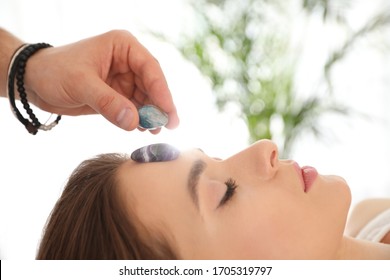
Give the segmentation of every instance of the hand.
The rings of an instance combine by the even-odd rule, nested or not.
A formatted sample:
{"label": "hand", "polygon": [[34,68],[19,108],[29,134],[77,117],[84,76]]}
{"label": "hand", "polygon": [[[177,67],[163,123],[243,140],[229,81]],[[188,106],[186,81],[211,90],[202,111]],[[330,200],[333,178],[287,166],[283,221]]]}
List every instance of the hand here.
{"label": "hand", "polygon": [[68,115],[78,115],[99,113],[114,124],[126,130],[132,130],[137,128],[139,120],[137,108],[145,104],[154,104],[168,114],[169,120],[167,127],[174,128],[180,123],[175,106],[165,78],[159,63],[133,35],[126,31],[110,31],[110,32],[65,46],[42,49],[30,57],[26,66],[25,83],[29,101],[42,109],[52,113]]}

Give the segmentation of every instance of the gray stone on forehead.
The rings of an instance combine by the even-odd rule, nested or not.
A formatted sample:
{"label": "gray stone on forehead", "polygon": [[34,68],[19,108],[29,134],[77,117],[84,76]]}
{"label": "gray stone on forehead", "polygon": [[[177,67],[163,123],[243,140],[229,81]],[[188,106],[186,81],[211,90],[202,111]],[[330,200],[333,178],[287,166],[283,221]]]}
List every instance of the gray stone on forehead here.
{"label": "gray stone on forehead", "polygon": [[168,115],[155,106],[151,105],[145,105],[138,110],[139,116],[139,127],[150,130],[156,129],[165,126],[168,122]]}
{"label": "gray stone on forehead", "polygon": [[159,144],[154,144],[142,147],[134,151],[131,155],[131,159],[137,162],[142,163],[158,162],[171,161],[177,159],[180,153],[178,149],[168,144],[162,143],[157,143]]}

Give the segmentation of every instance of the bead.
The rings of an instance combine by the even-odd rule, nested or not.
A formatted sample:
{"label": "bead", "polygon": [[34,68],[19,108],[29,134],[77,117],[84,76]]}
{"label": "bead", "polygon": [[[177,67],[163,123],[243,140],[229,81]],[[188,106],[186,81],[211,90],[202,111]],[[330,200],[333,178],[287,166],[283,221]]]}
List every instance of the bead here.
{"label": "bead", "polygon": [[139,116],[139,127],[143,128],[144,129],[153,130],[161,127],[167,124],[168,122],[168,116],[167,114],[163,112],[155,106],[151,105],[145,105],[138,110]]}
{"label": "bead", "polygon": [[137,162],[142,163],[158,162],[171,161],[177,159],[180,153],[178,149],[168,144],[162,143],[157,143],[159,144],[154,144],[142,147],[134,151],[131,155],[131,159]]}
{"label": "bead", "polygon": [[[35,135],[40,127],[44,130],[49,130],[53,127],[58,124],[59,120],[61,119],[61,115],[58,115],[55,121],[48,125],[42,125],[37,118],[30,106],[28,102],[27,97],[24,86],[24,78],[26,63],[30,56],[34,54],[37,51],[43,48],[51,47],[51,45],[44,43],[37,43],[39,44],[24,45],[17,50],[11,59],[11,63],[8,71],[8,95],[10,104],[13,112],[19,121],[24,125],[28,132]],[[20,95],[20,100],[22,103],[24,108],[29,116],[31,121],[23,116],[18,109],[15,103],[15,91],[14,93],[15,77],[16,81],[17,89]]]}

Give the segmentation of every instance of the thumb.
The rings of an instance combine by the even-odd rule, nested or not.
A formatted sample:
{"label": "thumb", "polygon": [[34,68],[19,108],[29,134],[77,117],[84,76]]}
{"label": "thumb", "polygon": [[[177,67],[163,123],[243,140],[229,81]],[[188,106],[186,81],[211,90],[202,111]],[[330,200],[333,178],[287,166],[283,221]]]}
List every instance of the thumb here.
{"label": "thumb", "polygon": [[89,90],[86,99],[87,105],[94,109],[98,113],[99,113],[103,116],[109,121],[115,125],[125,130],[129,131],[137,128],[139,121],[138,112],[136,106],[128,99],[113,89],[105,83],[99,79],[95,79],[97,80],[89,84],[93,85]]}

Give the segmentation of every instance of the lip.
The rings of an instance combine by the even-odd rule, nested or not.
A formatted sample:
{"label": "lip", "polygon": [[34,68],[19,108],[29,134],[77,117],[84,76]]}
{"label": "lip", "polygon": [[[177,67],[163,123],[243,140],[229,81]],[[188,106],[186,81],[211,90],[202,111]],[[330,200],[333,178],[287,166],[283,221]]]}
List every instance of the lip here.
{"label": "lip", "polygon": [[318,174],[317,170],[313,167],[309,166],[305,166],[301,168],[298,164],[299,163],[294,162],[294,165],[302,180],[303,188],[304,192],[307,193],[311,188],[314,182],[318,176]]}

